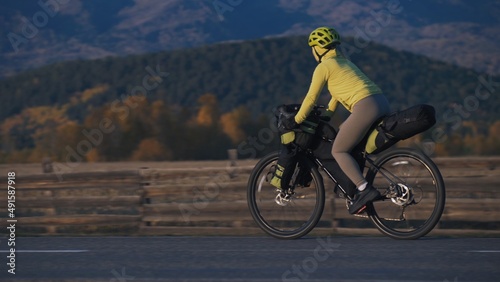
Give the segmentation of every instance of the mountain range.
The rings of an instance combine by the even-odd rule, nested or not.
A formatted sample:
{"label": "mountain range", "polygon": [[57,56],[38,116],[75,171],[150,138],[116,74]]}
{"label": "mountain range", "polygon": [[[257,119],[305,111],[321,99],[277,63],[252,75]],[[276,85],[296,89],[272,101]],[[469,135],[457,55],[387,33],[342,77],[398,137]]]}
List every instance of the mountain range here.
{"label": "mountain range", "polygon": [[342,36],[351,36],[355,39],[350,47],[352,51],[358,53],[368,46],[369,41],[383,44],[399,50],[409,51],[481,72],[500,74],[500,17],[500,2],[492,0],[478,1],[452,0],[422,1],[400,0],[376,1],[348,0],[180,0],[40,0],[36,1],[1,1],[0,6],[0,60],[0,76],[4,77],[52,63],[69,60],[101,58],[111,56],[120,56],[194,47],[221,42],[308,34],[314,27],[326,25],[335,27]]}

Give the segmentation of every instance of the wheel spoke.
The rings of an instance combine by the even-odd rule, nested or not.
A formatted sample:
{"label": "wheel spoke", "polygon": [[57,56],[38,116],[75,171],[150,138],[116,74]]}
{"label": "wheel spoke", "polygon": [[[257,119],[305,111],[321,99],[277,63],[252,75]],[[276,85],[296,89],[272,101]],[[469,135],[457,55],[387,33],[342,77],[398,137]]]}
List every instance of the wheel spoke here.
{"label": "wheel spoke", "polygon": [[400,149],[380,157],[375,164],[379,169],[374,171],[370,180],[374,186],[384,192],[388,190],[392,192],[388,194],[389,199],[373,203],[371,209],[371,219],[382,232],[392,237],[403,239],[414,239],[425,235],[433,228],[440,218],[444,205],[444,184],[438,169],[431,160],[419,153],[411,150]]}
{"label": "wheel spoke", "polygon": [[275,154],[264,158],[257,164],[252,173],[249,181],[248,192],[248,200],[251,213],[259,227],[269,234],[279,238],[298,238],[308,233],[314,227],[321,216],[324,204],[324,190],[322,181],[318,172],[311,169],[312,182],[309,187],[297,187],[287,193],[281,191],[269,183],[269,179],[266,176],[275,164],[278,156]]}

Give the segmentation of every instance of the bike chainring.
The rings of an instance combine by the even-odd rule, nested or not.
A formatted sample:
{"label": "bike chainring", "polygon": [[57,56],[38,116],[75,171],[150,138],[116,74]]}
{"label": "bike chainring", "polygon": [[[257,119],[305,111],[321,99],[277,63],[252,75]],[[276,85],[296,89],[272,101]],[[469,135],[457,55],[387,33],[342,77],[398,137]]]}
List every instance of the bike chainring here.
{"label": "bike chainring", "polygon": [[[357,214],[353,214],[354,216],[363,218],[367,218],[369,217],[366,213],[366,208],[365,211],[362,212]],[[349,209],[349,208],[352,204],[351,199],[350,201],[347,197],[346,200],[346,207],[348,211]]]}

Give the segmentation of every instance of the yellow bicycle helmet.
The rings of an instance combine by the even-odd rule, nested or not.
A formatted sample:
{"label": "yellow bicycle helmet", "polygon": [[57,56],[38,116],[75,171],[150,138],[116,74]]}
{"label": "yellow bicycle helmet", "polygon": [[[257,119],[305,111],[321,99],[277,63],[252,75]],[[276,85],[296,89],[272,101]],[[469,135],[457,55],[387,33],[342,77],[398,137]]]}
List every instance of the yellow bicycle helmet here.
{"label": "yellow bicycle helmet", "polygon": [[320,27],[311,32],[311,33],[309,37],[308,43],[311,47],[315,46],[319,46],[323,48],[327,48],[337,45],[341,43],[340,39],[340,35],[338,33],[334,28],[328,27]]}

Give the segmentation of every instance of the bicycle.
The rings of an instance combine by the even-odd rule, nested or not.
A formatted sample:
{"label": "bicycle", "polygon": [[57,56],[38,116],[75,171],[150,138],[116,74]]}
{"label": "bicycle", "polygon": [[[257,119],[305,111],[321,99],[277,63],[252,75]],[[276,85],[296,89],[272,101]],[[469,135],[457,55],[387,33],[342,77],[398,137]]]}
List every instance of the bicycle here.
{"label": "bicycle", "polygon": [[[369,218],[379,231],[393,239],[417,239],[429,233],[439,221],[443,212],[445,203],[445,185],[439,169],[429,157],[417,150],[408,148],[398,148],[375,155],[368,154],[363,150],[366,137],[354,150],[362,155],[367,181],[380,191],[381,198],[369,203],[361,216]],[[288,189],[278,189],[269,183],[279,155],[279,151],[264,156],[255,166],[250,175],[247,190],[247,202],[253,218],[259,227],[268,234],[279,239],[296,239],[308,234],[318,223],[322,215],[325,203],[325,195],[324,180],[320,170],[335,184],[334,192],[338,197],[346,199],[346,211],[351,202],[353,193],[348,191],[337,181],[340,170],[332,171],[324,165],[330,160],[315,155],[313,149],[296,146],[298,161]],[[299,176],[301,172],[309,175],[310,183],[302,184]],[[319,120],[320,123],[327,124],[326,120]],[[322,140],[331,144],[334,140]]]}

